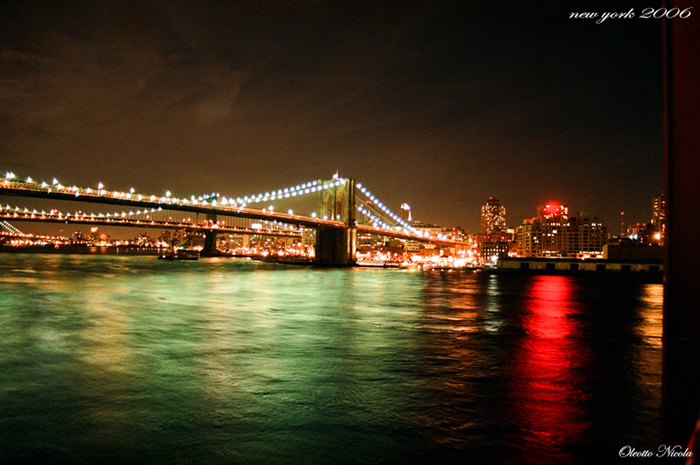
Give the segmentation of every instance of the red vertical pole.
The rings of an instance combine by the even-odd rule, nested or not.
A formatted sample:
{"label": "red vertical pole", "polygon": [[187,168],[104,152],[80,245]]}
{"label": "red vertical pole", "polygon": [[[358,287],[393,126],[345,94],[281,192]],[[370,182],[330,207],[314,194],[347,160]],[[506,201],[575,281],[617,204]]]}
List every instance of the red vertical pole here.
{"label": "red vertical pole", "polygon": [[663,414],[663,440],[667,445],[687,443],[700,411],[700,295],[698,291],[700,263],[699,249],[695,243],[700,226],[700,135],[698,113],[700,106],[700,9],[693,7],[688,0],[665,2],[665,9],[677,8],[690,14],[686,19],[680,16],[664,21],[663,37],[664,57],[664,187],[667,198],[667,232],[665,270],[663,330],[663,345],[664,349],[662,406]]}

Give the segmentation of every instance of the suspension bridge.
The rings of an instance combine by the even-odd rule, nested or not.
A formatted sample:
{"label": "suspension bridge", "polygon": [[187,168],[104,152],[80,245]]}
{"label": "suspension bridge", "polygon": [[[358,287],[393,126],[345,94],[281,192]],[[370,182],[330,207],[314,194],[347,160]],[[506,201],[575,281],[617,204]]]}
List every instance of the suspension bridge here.
{"label": "suspension bridge", "polygon": [[[6,205],[0,205],[0,218],[4,221],[37,221],[133,227],[176,228],[203,232],[205,239],[203,254],[212,253],[216,247],[216,236],[220,233],[244,233],[290,237],[300,237],[304,229],[313,229],[315,233],[315,264],[341,266],[354,264],[358,233],[458,248],[466,246],[460,241],[452,240],[441,234],[430,234],[413,226],[391,210],[365,187],[354,179],[335,176],[328,180],[314,180],[297,185],[240,197],[226,197],[216,193],[186,197],[175,197],[168,191],[162,196],[140,193],[133,188],[126,190],[109,190],[100,182],[96,188],[65,185],[54,178],[52,182],[39,182],[29,177],[21,178],[8,171],[0,185],[0,195],[58,201],[66,201],[99,204],[101,208],[116,207],[115,211],[86,212],[82,210],[64,211],[54,208],[49,210]],[[284,213],[261,205],[283,200],[288,201],[316,196],[316,209],[308,215],[295,214],[293,208]]]}

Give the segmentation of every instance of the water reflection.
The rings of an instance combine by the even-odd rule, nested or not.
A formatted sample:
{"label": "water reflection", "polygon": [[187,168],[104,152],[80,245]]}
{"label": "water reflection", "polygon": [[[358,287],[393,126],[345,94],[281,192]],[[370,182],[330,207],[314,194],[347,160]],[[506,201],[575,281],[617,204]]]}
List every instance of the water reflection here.
{"label": "water reflection", "polygon": [[481,343],[476,336],[480,329],[481,316],[484,311],[481,302],[484,297],[484,290],[472,279],[449,273],[432,273],[426,276],[426,287],[423,317],[421,324],[423,336],[420,341],[422,352],[431,355],[421,359],[421,398],[428,400],[428,404],[417,410],[413,420],[417,427],[431,444],[441,445],[443,454],[448,451],[457,456],[473,438],[478,437],[489,422],[489,404],[484,402],[483,382],[495,372],[487,369],[488,360],[481,349]]}
{"label": "water reflection", "polygon": [[518,341],[508,374],[511,389],[513,418],[526,436],[528,441],[539,445],[540,450],[527,451],[533,464],[540,454],[548,460],[561,454],[561,460],[573,458],[560,450],[560,446],[571,446],[580,441],[591,422],[582,405],[588,394],[580,378],[580,373],[590,366],[590,355],[585,342],[580,339],[580,321],[576,317],[583,309],[580,303],[574,299],[575,294],[573,278],[562,276],[538,276],[533,279],[523,307],[522,326],[526,334]]}
{"label": "water reflection", "polygon": [[659,348],[662,348],[662,325],[663,303],[663,286],[656,284],[647,284],[642,287],[640,299],[641,302],[638,323],[636,330],[641,336],[645,344]]}
{"label": "water reflection", "polygon": [[404,272],[400,270],[304,270],[254,262],[214,259],[188,263],[167,263],[142,257],[0,257],[0,354],[0,459],[65,463],[574,463],[583,449],[600,442],[599,429],[611,443],[625,442],[642,448],[655,439],[652,419],[658,403],[660,288],[634,284],[620,287],[607,282],[563,277]]}

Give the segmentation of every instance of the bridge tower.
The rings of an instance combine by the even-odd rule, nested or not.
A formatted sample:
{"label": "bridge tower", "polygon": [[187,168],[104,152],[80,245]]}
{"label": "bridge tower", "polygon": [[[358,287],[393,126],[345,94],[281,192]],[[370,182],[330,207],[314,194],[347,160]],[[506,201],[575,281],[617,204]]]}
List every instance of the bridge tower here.
{"label": "bridge tower", "polygon": [[[205,257],[217,256],[221,254],[217,251],[216,245],[217,233],[215,229],[212,228],[205,230],[204,236],[205,242],[201,254],[204,258]],[[213,225],[217,222],[217,215],[214,213],[207,213],[206,220]]]}
{"label": "bridge tower", "polygon": [[319,180],[318,185],[322,188],[319,192],[317,214],[319,218],[341,221],[345,223],[343,227],[319,227],[316,233],[315,255],[314,264],[328,266],[351,266],[355,264],[355,260],[357,229],[355,222],[355,179],[335,179],[327,181]]}

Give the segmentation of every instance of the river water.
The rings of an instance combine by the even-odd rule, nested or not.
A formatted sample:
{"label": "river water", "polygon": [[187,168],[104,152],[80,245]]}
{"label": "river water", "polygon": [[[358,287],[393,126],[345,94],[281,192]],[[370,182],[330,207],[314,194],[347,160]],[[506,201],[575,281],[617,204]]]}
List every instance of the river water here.
{"label": "river water", "polygon": [[435,463],[616,463],[621,447],[657,450],[660,408],[662,287],[608,276],[548,276],[368,269],[315,269],[225,258],[173,263],[148,257],[0,254],[0,463],[266,464]]}

